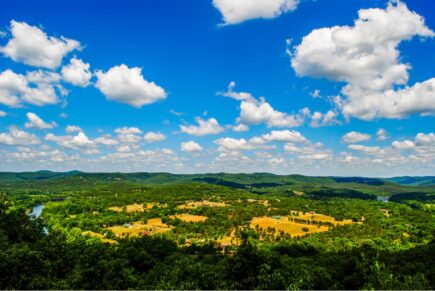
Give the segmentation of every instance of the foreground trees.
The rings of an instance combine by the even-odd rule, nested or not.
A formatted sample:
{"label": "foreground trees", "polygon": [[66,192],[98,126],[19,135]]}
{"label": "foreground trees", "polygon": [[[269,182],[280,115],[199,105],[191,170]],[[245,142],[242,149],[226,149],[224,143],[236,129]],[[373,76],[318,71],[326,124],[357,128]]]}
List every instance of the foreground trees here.
{"label": "foreground trees", "polygon": [[407,250],[396,250],[389,247],[381,241],[371,241],[361,246],[344,251],[327,251],[313,243],[298,241],[286,241],[266,246],[258,246],[247,233],[242,235],[242,244],[232,255],[224,255],[209,246],[178,249],[176,243],[162,238],[144,237],[122,241],[117,245],[106,244],[81,237],[68,238],[60,232],[52,232],[45,236],[40,220],[30,220],[23,211],[9,209],[7,200],[1,199],[0,207],[0,289],[126,289],[130,288],[147,289],[402,289],[435,289],[435,270],[432,263],[435,258],[435,244],[433,240],[428,244],[417,246]]}

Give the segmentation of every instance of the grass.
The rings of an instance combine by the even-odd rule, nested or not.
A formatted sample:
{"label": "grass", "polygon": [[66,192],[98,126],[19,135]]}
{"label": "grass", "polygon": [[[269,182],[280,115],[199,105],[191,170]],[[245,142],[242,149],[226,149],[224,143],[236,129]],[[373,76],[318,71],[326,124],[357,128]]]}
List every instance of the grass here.
{"label": "grass", "polygon": [[295,211],[290,211],[291,215],[293,218],[302,219],[308,221],[314,221],[327,222],[331,223],[335,225],[344,225],[351,224],[355,223],[353,221],[349,219],[340,221],[337,220],[333,217],[327,215],[315,213],[313,212],[305,212]]}
{"label": "grass", "polygon": [[176,208],[183,209],[193,209],[205,206],[210,207],[224,207],[228,206],[226,203],[222,202],[213,202],[208,200],[204,200],[202,201],[198,201],[188,202],[184,204],[176,206],[178,207]]}
{"label": "grass", "polygon": [[297,222],[289,221],[287,216],[283,216],[278,219],[270,217],[254,217],[251,222],[250,227],[254,229],[259,228],[260,231],[270,229],[275,229],[275,235],[282,231],[286,234],[288,234],[293,237],[298,236],[303,236],[309,234],[320,232],[328,231],[330,228],[326,226],[311,225]]}
{"label": "grass", "polygon": [[84,236],[89,236],[99,238],[102,242],[114,244],[118,244],[118,242],[114,240],[105,238],[105,236],[99,233],[94,232],[90,231],[85,231],[81,233]]}
{"label": "grass", "polygon": [[187,222],[202,222],[207,220],[208,218],[205,216],[200,215],[182,214],[178,214],[169,216],[171,219],[178,219]]}
{"label": "grass", "polygon": [[132,204],[123,206],[123,207],[118,206],[110,207],[108,209],[116,212],[120,212],[124,211],[124,207],[125,207],[125,211],[128,213],[135,212],[144,212],[149,210],[153,208],[154,207],[166,207],[166,205],[164,205],[157,203],[146,203],[144,207],[144,204]]}
{"label": "grass", "polygon": [[161,218],[154,218],[152,219],[148,219],[146,224],[142,221],[137,221],[130,224],[113,226],[111,227],[107,227],[106,229],[110,230],[118,237],[125,238],[123,237],[127,237],[149,235],[164,233],[172,230],[173,227],[166,224],[162,222]]}

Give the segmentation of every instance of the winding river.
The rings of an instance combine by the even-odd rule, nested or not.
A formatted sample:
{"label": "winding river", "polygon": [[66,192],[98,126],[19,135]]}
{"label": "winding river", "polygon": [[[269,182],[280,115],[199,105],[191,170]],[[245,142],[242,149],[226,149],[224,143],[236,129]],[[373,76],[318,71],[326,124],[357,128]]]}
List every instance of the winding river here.
{"label": "winding river", "polygon": [[[34,219],[39,218],[41,216],[42,212],[45,207],[46,206],[42,204],[38,204],[32,208],[32,210],[29,214],[30,217]],[[44,226],[43,231],[46,234],[48,234],[48,228]]]}

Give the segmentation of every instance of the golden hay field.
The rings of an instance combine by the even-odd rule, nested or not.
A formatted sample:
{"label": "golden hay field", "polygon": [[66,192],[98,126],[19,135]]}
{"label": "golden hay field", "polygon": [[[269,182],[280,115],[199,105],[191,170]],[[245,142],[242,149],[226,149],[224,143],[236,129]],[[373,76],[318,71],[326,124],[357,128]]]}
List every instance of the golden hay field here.
{"label": "golden hay field", "polygon": [[213,202],[208,200],[204,200],[202,201],[198,201],[188,202],[184,204],[176,206],[178,207],[176,208],[183,209],[193,209],[198,208],[203,206],[214,207],[224,207],[229,205],[223,202]]}
{"label": "golden hay field", "polygon": [[152,219],[148,219],[146,224],[142,221],[137,221],[130,224],[124,225],[119,225],[105,228],[110,230],[118,237],[125,237],[129,236],[130,237],[134,236],[147,235],[151,235],[168,232],[174,228],[162,222],[161,218],[154,218]]}
{"label": "golden hay field", "polygon": [[229,236],[224,236],[217,240],[218,244],[223,247],[230,246],[240,245],[240,239],[236,238],[235,233],[236,235],[236,231],[237,230],[233,229],[230,234]]}
{"label": "golden hay field", "polygon": [[178,214],[169,216],[171,219],[179,219],[186,222],[202,222],[207,220],[208,218],[205,216],[200,215],[182,214]]}
{"label": "golden hay field", "polygon": [[105,236],[99,233],[94,232],[90,231],[85,231],[81,233],[84,236],[89,236],[98,238],[103,242],[114,244],[118,244],[118,242],[114,240],[105,238]]}
{"label": "golden hay field", "polygon": [[[153,202],[154,203],[147,203],[145,207],[144,208],[144,204],[135,204],[125,205],[126,208],[126,212],[130,213],[131,212],[144,212],[149,210],[156,206],[157,207],[167,207],[167,205],[165,204],[161,204]],[[117,212],[122,212],[124,207],[125,206],[115,206],[114,207],[110,207],[107,209]]]}
{"label": "golden hay field", "polygon": [[[260,229],[267,230],[268,227],[275,229],[275,236],[281,231],[292,236],[301,236],[314,233],[328,231],[330,227],[324,226],[312,225],[300,223],[289,221],[287,216],[281,216],[280,218],[264,217],[254,217],[251,222],[250,227],[256,230],[257,224]],[[308,229],[308,231],[301,230],[304,228]]]}
{"label": "golden hay field", "polygon": [[348,219],[340,221],[338,221],[333,217],[327,215],[315,213],[313,212],[308,212],[304,213],[300,211],[290,211],[290,216],[294,218],[312,221],[329,222],[335,225],[343,225],[354,224],[353,220]]}

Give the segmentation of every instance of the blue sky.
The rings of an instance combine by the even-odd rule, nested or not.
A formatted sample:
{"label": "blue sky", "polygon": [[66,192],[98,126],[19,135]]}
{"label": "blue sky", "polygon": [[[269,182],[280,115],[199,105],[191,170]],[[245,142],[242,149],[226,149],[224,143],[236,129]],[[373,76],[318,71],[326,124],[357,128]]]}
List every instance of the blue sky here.
{"label": "blue sky", "polygon": [[435,53],[435,4],[425,0],[399,2],[350,0],[304,0],[149,0],[137,1],[8,1],[1,6],[0,18],[0,171],[49,170],[120,171],[165,171],[177,173],[214,172],[254,172],[265,171],[283,174],[384,176],[405,175],[435,175],[435,79],[434,75]]}

